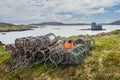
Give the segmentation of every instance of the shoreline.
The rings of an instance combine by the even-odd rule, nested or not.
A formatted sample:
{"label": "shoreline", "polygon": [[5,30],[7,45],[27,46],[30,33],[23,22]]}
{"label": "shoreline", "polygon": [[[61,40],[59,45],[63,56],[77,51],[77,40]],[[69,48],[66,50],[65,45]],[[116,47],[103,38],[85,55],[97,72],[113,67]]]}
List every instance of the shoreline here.
{"label": "shoreline", "polygon": [[107,29],[93,29],[87,28],[89,29],[80,29],[76,30],[79,31],[84,30],[82,31],[86,30],[97,31],[102,31]]}
{"label": "shoreline", "polygon": [[35,29],[29,28],[29,29],[25,29],[17,30],[0,30],[0,32],[13,32],[22,31],[33,30]]}

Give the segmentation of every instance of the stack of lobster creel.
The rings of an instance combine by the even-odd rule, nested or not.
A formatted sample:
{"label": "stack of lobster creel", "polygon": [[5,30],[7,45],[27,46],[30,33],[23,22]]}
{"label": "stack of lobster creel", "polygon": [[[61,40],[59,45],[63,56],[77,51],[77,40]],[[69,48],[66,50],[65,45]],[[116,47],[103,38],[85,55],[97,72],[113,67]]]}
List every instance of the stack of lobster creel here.
{"label": "stack of lobster creel", "polygon": [[[13,71],[20,69],[20,68],[28,66],[32,64],[45,63],[49,60],[50,61],[57,66],[57,64],[70,64],[74,65],[78,64],[84,60],[89,54],[89,50],[93,47],[94,43],[94,40],[91,38],[85,38],[85,37],[73,39],[65,39],[61,41],[63,42],[58,44],[59,39],[58,41],[57,37],[52,33],[50,33],[44,36],[39,36],[35,37],[31,36],[29,37],[17,38],[15,41],[15,45],[11,48],[10,49],[12,50],[12,54],[11,59],[12,61],[9,67],[10,70]],[[72,40],[74,45],[74,48],[70,49],[69,50],[65,49],[63,45],[65,41],[67,41],[68,40]]]}
{"label": "stack of lobster creel", "polygon": [[[55,46],[52,48],[50,53],[51,53],[49,57],[48,56],[48,60],[49,60],[56,65],[57,68],[57,64],[69,64],[76,65],[80,63],[85,59],[87,59],[85,58],[89,55],[90,51],[90,50],[93,46],[95,42],[94,39],[90,38],[81,37],[83,38],[68,39],[68,40],[72,40],[74,47],[75,48],[69,49],[69,50],[64,48],[63,44],[58,44],[60,45]],[[68,41],[66,40],[64,40],[64,42]]]}
{"label": "stack of lobster creel", "polygon": [[43,62],[48,56],[50,51],[50,47],[53,45],[55,45],[55,44],[58,40],[54,34],[52,33],[50,33],[44,36],[39,36],[35,37],[31,36],[28,37],[18,38],[15,40],[15,44],[13,47],[11,44],[12,48],[11,49],[10,45],[8,45],[6,46],[8,50],[10,49],[12,50],[12,54],[11,59],[12,61],[9,67],[12,67],[10,68],[13,72],[14,71],[23,67],[29,66],[29,65],[33,64],[37,64]]}

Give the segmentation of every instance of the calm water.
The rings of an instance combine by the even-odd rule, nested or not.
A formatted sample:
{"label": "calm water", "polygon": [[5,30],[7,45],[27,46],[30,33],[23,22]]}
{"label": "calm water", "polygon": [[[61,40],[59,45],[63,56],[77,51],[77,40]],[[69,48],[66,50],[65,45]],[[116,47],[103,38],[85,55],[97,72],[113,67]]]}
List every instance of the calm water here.
{"label": "calm water", "polygon": [[6,35],[4,35],[0,33],[0,41],[1,41],[6,44],[10,44],[15,42],[13,41],[17,38],[22,37],[33,36],[37,36],[44,35],[48,33],[53,33],[58,36],[65,36],[66,37],[72,35],[83,35],[87,34],[91,35],[95,35],[102,32],[109,32],[115,30],[120,29],[120,25],[103,25],[103,29],[107,29],[106,30],[98,31],[84,30],[79,30],[82,29],[86,29],[92,27],[89,25],[81,25],[77,26],[47,26],[44,28],[36,28],[33,30],[24,31],[18,32],[6,32]]}

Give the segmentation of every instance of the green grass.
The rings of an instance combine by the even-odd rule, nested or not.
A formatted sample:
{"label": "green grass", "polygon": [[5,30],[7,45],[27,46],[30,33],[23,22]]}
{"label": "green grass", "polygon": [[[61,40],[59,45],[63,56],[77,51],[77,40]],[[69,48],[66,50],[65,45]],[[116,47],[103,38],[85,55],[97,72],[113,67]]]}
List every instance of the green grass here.
{"label": "green grass", "polygon": [[16,25],[18,26],[14,25],[10,26],[4,25],[0,25],[0,31],[6,31],[19,30],[23,30],[28,29],[28,27],[24,25]]}
{"label": "green grass", "polygon": [[0,62],[2,62],[9,58],[10,56],[10,52],[6,52],[5,49],[5,47],[4,46],[0,46]]}
{"label": "green grass", "polygon": [[[18,80],[19,78],[25,80],[61,80],[120,80],[120,30],[119,30],[108,33],[102,33],[98,35],[93,37],[94,38],[96,43],[94,47],[91,51],[91,55],[82,63],[77,66],[63,65],[58,65],[58,67],[56,70],[53,65],[49,63],[46,65],[40,64],[34,65],[24,68],[12,73],[7,73],[3,70],[9,61],[9,56],[10,58],[11,53],[7,52],[4,51],[4,47],[2,46],[0,46],[0,64],[2,64],[0,67],[0,79],[3,80]],[[71,38],[76,38],[76,36],[71,36]]]}

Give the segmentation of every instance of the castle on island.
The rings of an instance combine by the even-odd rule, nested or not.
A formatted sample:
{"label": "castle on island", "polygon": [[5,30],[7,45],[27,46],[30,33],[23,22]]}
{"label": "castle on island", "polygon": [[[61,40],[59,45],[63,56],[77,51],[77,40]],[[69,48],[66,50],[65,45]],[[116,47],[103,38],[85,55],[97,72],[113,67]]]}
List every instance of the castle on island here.
{"label": "castle on island", "polygon": [[91,23],[91,30],[102,30],[102,25],[100,24],[96,24],[98,23],[95,22]]}

